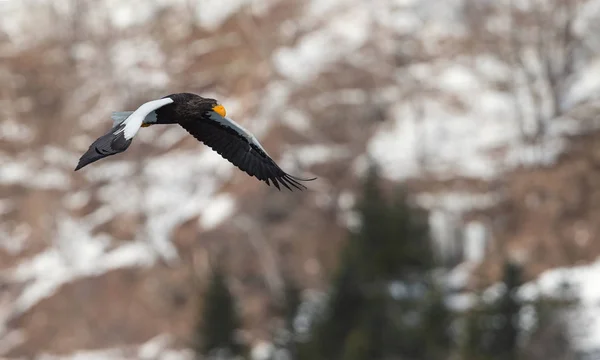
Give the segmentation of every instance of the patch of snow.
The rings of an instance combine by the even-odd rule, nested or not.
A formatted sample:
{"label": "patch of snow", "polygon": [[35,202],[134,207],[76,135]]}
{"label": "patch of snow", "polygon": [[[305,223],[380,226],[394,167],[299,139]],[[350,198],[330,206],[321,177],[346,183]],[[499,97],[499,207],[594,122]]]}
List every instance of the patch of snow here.
{"label": "patch of snow", "polygon": [[46,146],[41,150],[42,158],[46,165],[54,165],[70,169],[74,168],[74,164],[78,162],[79,155],[68,151],[62,148],[54,146]]}
{"label": "patch of snow", "polygon": [[555,296],[560,296],[565,282],[573,286],[581,302],[582,310],[582,315],[589,320],[584,332],[585,336],[576,336],[574,340],[581,350],[592,350],[597,349],[600,342],[600,284],[597,282],[600,277],[600,260],[588,265],[569,267],[557,268],[546,271],[536,279],[522,286],[519,290],[518,295],[525,299],[534,299],[540,295]]}
{"label": "patch of snow", "polygon": [[22,123],[17,122],[13,119],[8,119],[0,122],[0,141],[19,142],[28,142],[34,139],[34,131],[28,126]]}
{"label": "patch of snow", "polygon": [[[564,116],[554,119],[548,126],[547,130],[550,137],[550,141],[557,141],[552,139],[553,137],[570,136],[582,133],[585,129],[581,121],[574,118]],[[591,124],[585,124],[592,127],[597,128],[597,125]]]}
{"label": "patch of snow", "polygon": [[420,165],[418,162],[419,143],[421,140],[417,130],[420,125],[409,107],[394,108],[397,120],[390,129],[388,124],[384,124],[381,130],[371,137],[367,146],[367,150],[371,158],[376,160],[379,164],[382,170],[382,175],[397,179],[409,177],[420,172]]}
{"label": "patch of snow", "polygon": [[338,198],[338,207],[343,210],[348,210],[352,209],[355,205],[356,201],[356,197],[355,196],[352,192],[348,191],[343,191]]}
{"label": "patch of snow", "polygon": [[288,109],[283,113],[281,118],[282,122],[291,128],[300,133],[304,133],[308,132],[311,127],[311,121],[307,114],[302,111],[298,109]]}
{"label": "patch of snow", "polygon": [[66,190],[70,189],[71,185],[71,177],[63,171],[50,167],[48,167],[43,169],[35,171],[25,184],[29,185],[31,187],[41,189],[57,189]]}
{"label": "patch of snow", "polygon": [[436,81],[438,88],[451,92],[467,92],[478,91],[481,87],[480,78],[470,69],[459,64],[455,64],[450,66],[443,71],[440,76],[436,77]]}
{"label": "patch of snow", "polygon": [[457,294],[452,294],[446,297],[445,302],[446,304],[451,310],[459,312],[462,311],[466,311],[472,307],[476,304],[477,300],[476,296],[474,294],[464,293],[459,293]]}
{"label": "patch of snow", "polygon": [[491,303],[495,301],[501,297],[506,291],[506,285],[503,283],[497,283],[490,286],[483,291],[481,295],[482,295],[482,300],[486,303]]}
{"label": "patch of snow", "polygon": [[328,59],[333,57],[333,52],[330,46],[330,40],[326,33],[317,33],[304,37],[295,48],[283,48],[278,50],[273,57],[274,65],[278,72],[299,82],[306,79],[311,80],[319,73],[321,64],[325,62],[324,59]]}
{"label": "patch of snow", "polygon": [[175,360],[191,360],[194,358],[192,349],[173,349],[169,347],[173,342],[173,337],[169,334],[160,334],[139,345],[135,344],[125,345],[118,348],[114,348],[87,350],[82,350],[66,355],[43,354],[35,358],[42,360],[128,360],[132,359]]}
{"label": "patch of snow", "polygon": [[90,192],[84,191],[76,191],[76,192],[65,194],[62,200],[63,205],[68,209],[73,210],[80,209],[88,204],[91,198]]}
{"label": "patch of snow", "polygon": [[208,0],[208,3],[203,3],[199,6],[196,7],[196,17],[199,22],[200,26],[209,31],[213,31],[217,29],[227,20],[232,16],[238,13],[240,9],[248,5],[250,5],[254,2],[247,0]]}
{"label": "patch of snow", "polygon": [[467,192],[445,192],[440,194],[430,193],[421,193],[416,196],[416,202],[421,206],[428,209],[441,208],[456,213],[462,213],[476,209],[485,209],[493,206],[499,202],[502,198],[500,193],[489,193],[475,194]]}
{"label": "patch of snow", "polygon": [[476,57],[474,61],[475,68],[480,75],[486,77],[484,78],[488,80],[502,83],[510,79],[511,71],[513,71],[509,65],[497,58],[489,54],[483,54]]}
{"label": "patch of snow", "polygon": [[313,19],[315,18],[319,19],[323,16],[328,16],[334,11],[344,10],[342,5],[347,5],[348,1],[340,0],[331,0],[327,1],[308,1],[307,8],[305,13],[305,17],[309,19]]}
{"label": "patch of snow", "polygon": [[2,167],[2,172],[0,172],[0,183],[5,185],[10,184],[20,183],[24,179],[30,177],[32,173],[26,163],[18,162],[9,162],[4,159],[0,159],[0,164]]}
{"label": "patch of snow", "polygon": [[251,360],[267,360],[272,359],[273,354],[275,350],[275,348],[271,342],[262,341],[252,347],[251,352]]}
{"label": "patch of snow", "polygon": [[105,5],[108,10],[112,24],[118,28],[125,28],[146,23],[153,17],[157,10],[164,6],[164,1],[155,1],[151,2],[136,0],[125,2],[114,0],[105,0]]}
{"label": "patch of snow", "polygon": [[[499,101],[494,103],[494,109],[502,109],[501,113],[494,114],[487,111],[473,111],[473,113],[462,113],[438,102],[427,102],[423,105],[424,117],[421,123],[424,128],[422,138],[426,162],[429,169],[441,175],[456,171],[452,176],[461,174],[470,177],[490,178],[496,175],[498,171],[498,167],[484,151],[498,144],[507,142],[513,139],[518,130],[509,122],[500,120],[506,118],[505,109],[509,108],[510,102],[503,107],[497,106],[501,98],[494,98]],[[487,97],[478,93],[479,107],[489,103]]]}
{"label": "patch of snow", "polygon": [[99,55],[98,53],[99,49],[90,41],[86,42],[82,42],[78,44],[73,45],[71,52],[74,57],[79,61],[83,62],[84,61],[90,61],[95,59]]}
{"label": "patch of snow", "polygon": [[[0,3],[2,6],[0,9],[3,12],[2,21],[0,21],[0,29],[8,36],[12,43],[18,46],[31,39],[32,35],[31,33],[26,33],[23,26],[28,16],[27,6],[23,6],[23,3],[28,3],[25,1],[5,1]],[[5,14],[10,14],[10,16],[4,15]]]}
{"label": "patch of snow", "polygon": [[[72,96],[71,102],[75,104],[72,107],[76,117],[79,117],[79,123],[84,130],[95,130],[99,128],[99,124],[102,124],[101,133],[94,132],[96,135],[92,137],[86,134],[73,137],[71,141],[75,149],[82,152],[87,150],[92,141],[109,130],[112,125],[110,118],[110,112],[122,108],[122,103],[124,95],[119,95],[119,90],[128,91],[127,87],[119,86],[117,90],[112,88],[118,87],[115,83],[108,80],[102,81],[101,79],[97,85],[85,87]],[[89,97],[99,96],[99,99],[93,105],[86,108],[77,109],[77,107],[89,102]],[[83,76],[93,76],[93,74],[86,75],[82,70]],[[108,89],[114,89],[112,91],[107,93]],[[94,68],[92,72],[99,71]]]}
{"label": "patch of snow", "polygon": [[318,108],[326,108],[333,105],[362,105],[366,103],[368,99],[368,95],[367,91],[360,89],[350,89],[344,89],[323,93],[311,100],[311,106]]}
{"label": "patch of snow", "polygon": [[200,224],[204,230],[209,230],[220,224],[232,215],[236,207],[235,199],[230,194],[220,194],[212,199],[202,210],[202,215],[200,219]]}
{"label": "patch of snow", "polygon": [[[533,301],[542,296],[560,299],[564,297],[575,298],[580,302],[578,307],[570,315],[570,325],[574,343],[578,349],[585,352],[598,350],[598,344],[600,344],[600,286],[598,282],[600,275],[600,258],[593,263],[579,266],[555,268],[546,271],[533,280],[521,286],[517,292],[517,297],[524,301]],[[475,294],[466,292],[453,295],[449,298],[454,302],[453,308],[467,310],[475,303]],[[495,283],[482,292],[482,300],[487,303],[495,302],[506,290],[506,286],[502,283]],[[530,326],[532,321],[530,311],[527,306],[520,315],[524,318],[520,319],[523,326]],[[469,267],[459,271],[459,278],[464,279],[463,273],[476,265],[473,263],[464,263],[460,265]],[[452,277],[457,275],[449,275],[447,284],[453,283]],[[586,319],[584,324],[580,319]],[[461,279],[458,283],[464,283]]]}
{"label": "patch of snow", "polygon": [[104,263],[97,273],[101,274],[117,268],[134,267],[147,267],[153,265],[157,254],[148,245],[148,244],[139,240],[136,240],[120,246],[103,254],[103,259]]}
{"label": "patch of snow", "polygon": [[567,109],[585,101],[588,101],[597,98],[597,94],[600,89],[600,58],[596,58],[591,61],[582,69],[578,73],[568,90],[568,92],[562,100],[561,107]]}
{"label": "patch of snow", "polygon": [[[174,246],[170,243],[172,230],[178,225],[196,216],[201,216],[205,208],[210,204],[222,181],[230,177],[233,173],[233,166],[215,152],[209,149],[199,152],[180,153],[149,159],[144,169],[144,178],[153,179],[148,182],[143,201],[143,209],[148,218],[145,224],[145,231],[150,242],[171,262],[178,258]],[[219,220],[218,217],[208,220],[209,225]],[[178,169],[187,169],[184,171],[172,171],[175,164]],[[225,210],[228,205],[222,205]],[[225,211],[218,214],[225,215]]]}
{"label": "patch of snow", "polygon": [[140,38],[136,39],[125,39],[118,41],[111,47],[110,52],[114,68],[115,76],[122,84],[132,88],[136,88],[148,86],[152,88],[164,88],[167,84],[169,80],[169,76],[164,69],[166,57],[157,42],[149,38]]}
{"label": "patch of snow", "polygon": [[583,39],[583,42],[590,48],[596,50],[600,47],[600,43],[595,35],[599,29],[598,24],[598,20],[600,12],[600,1],[596,0],[590,0],[582,3],[579,7],[572,24],[572,30],[575,35]]}
{"label": "patch of snow", "polygon": [[140,346],[138,351],[138,355],[140,359],[158,359],[161,353],[173,340],[172,335],[168,334],[161,334],[149,340],[145,343]]}
{"label": "patch of snow", "polygon": [[464,230],[464,252],[463,254],[465,261],[477,263],[481,262],[485,258],[488,239],[488,231],[485,225],[478,221],[472,221],[467,223]]}
{"label": "patch of snow", "polygon": [[125,360],[130,358],[124,350],[120,349],[104,349],[100,350],[86,350],[78,351],[72,354],[66,355],[58,355],[44,354],[38,355],[36,359],[43,360]]}
{"label": "patch of snow", "polygon": [[[357,211],[353,210],[356,204],[356,195],[349,191],[343,191],[338,197],[337,201],[338,215],[337,221],[343,226],[352,231],[357,231],[361,224],[361,220],[360,216]],[[330,196],[327,194],[329,202],[325,205],[329,207],[332,200]],[[324,196],[322,195],[316,197],[316,201]]]}
{"label": "patch of snow", "polygon": [[179,127],[172,126],[167,128],[160,134],[158,136],[153,142],[153,144],[162,148],[167,149],[172,147],[184,139],[188,138],[191,135],[184,130]]}
{"label": "patch of snow", "polygon": [[292,91],[289,83],[284,81],[271,81],[266,87],[260,99],[257,99],[258,103],[258,112],[254,117],[246,120],[251,126],[245,126],[244,124],[240,124],[254,134],[260,141],[260,137],[269,130],[273,121],[280,121],[282,110],[287,108]]}
{"label": "patch of snow", "polygon": [[116,268],[153,265],[155,259],[155,255],[148,246],[140,242],[130,242],[109,251],[110,240],[105,236],[91,236],[92,229],[83,222],[63,215],[56,218],[58,226],[54,245],[31,258],[23,260],[19,265],[12,269],[6,271],[5,276],[8,281],[24,284],[24,289],[13,305],[13,313],[18,314],[23,313],[35,305],[41,300],[53,295],[62,285],[82,277],[102,274]]}
{"label": "patch of snow", "polygon": [[61,170],[51,167],[39,168],[38,161],[34,159],[14,159],[0,158],[0,166],[2,166],[2,170],[0,173],[0,184],[9,185],[18,184],[32,188],[43,189],[56,189],[65,190],[69,188],[71,183],[71,178]]}
{"label": "patch of snow", "polygon": [[307,335],[312,325],[313,320],[320,316],[325,308],[328,295],[326,292],[316,290],[308,289],[303,291],[302,296],[302,300],[298,307],[297,313],[293,323],[294,330],[301,336]]}
{"label": "patch of snow", "polygon": [[429,222],[431,233],[434,243],[434,247],[441,258],[444,259],[453,258],[462,251],[462,247],[460,248],[458,232],[460,225],[460,219],[458,214],[443,210],[437,209],[433,209],[429,215]]}
{"label": "patch of snow", "polygon": [[[401,78],[413,78],[426,87],[440,91],[439,96],[426,96],[416,100],[393,99],[390,110],[393,124],[384,123],[368,144],[368,151],[371,157],[377,160],[384,170],[384,176],[396,180],[417,177],[425,171],[441,179],[460,176],[489,179],[512,167],[524,164],[531,165],[543,165],[552,163],[565,149],[565,141],[559,137],[578,131],[574,120],[563,119],[551,122],[550,129],[553,135],[531,152],[527,145],[518,146],[521,130],[515,111],[517,98],[525,113],[525,126],[534,125],[531,105],[524,94],[517,96],[497,89],[494,81],[498,82],[509,69],[507,65],[483,55],[465,65],[462,60],[457,58],[457,63],[439,62],[411,65],[400,74]],[[510,149],[506,156],[489,156],[493,151],[505,147]]]}
{"label": "patch of snow", "polygon": [[400,35],[415,33],[424,27],[424,21],[413,9],[417,2],[417,0],[396,1],[385,1],[377,1],[377,6],[375,6],[373,10],[373,19],[380,25]]}
{"label": "patch of snow", "polygon": [[472,262],[467,262],[465,261],[454,267],[447,273],[444,274],[444,279],[443,283],[449,288],[453,290],[457,289],[461,289],[465,288],[468,284],[468,280],[476,266],[476,264]]}
{"label": "patch of snow", "polygon": [[544,139],[540,144],[521,144],[510,147],[505,160],[505,164],[511,167],[526,166],[533,166],[537,165],[548,166],[553,165],[557,159],[567,148],[568,143],[566,139],[558,137]]}
{"label": "patch of snow", "polygon": [[358,213],[354,211],[344,211],[346,212],[342,212],[339,216],[339,220],[341,224],[350,230],[354,231],[358,230],[361,224],[361,219]]}
{"label": "patch of snow", "polygon": [[12,256],[18,255],[26,246],[26,240],[30,237],[32,230],[28,224],[24,223],[17,223],[13,221],[6,221],[0,224],[0,248],[2,249]]}
{"label": "patch of snow", "polygon": [[135,169],[131,162],[119,160],[111,157],[110,161],[99,161],[93,164],[95,165],[84,168],[79,172],[83,172],[88,181],[93,182],[112,182],[121,179],[130,179],[133,177]]}
{"label": "patch of snow", "polygon": [[118,216],[118,212],[116,211],[115,207],[105,205],[101,205],[95,209],[89,214],[83,217],[83,220],[87,223],[90,228],[97,227],[101,225],[106,223],[115,217]]}
{"label": "patch of snow", "polygon": [[281,166],[288,168],[292,168],[292,165],[296,163],[302,167],[309,167],[320,164],[332,162],[350,156],[350,151],[346,146],[336,145],[319,144],[317,145],[296,146],[284,153],[280,161]]}
{"label": "patch of snow", "polygon": [[[308,34],[301,38],[297,45],[293,47],[284,47],[277,50],[274,54],[272,59],[276,70],[284,76],[298,83],[305,83],[312,80],[325,69],[347,55],[356,51],[366,43],[371,26],[370,16],[363,3],[359,3],[337,14],[334,18],[330,20],[326,26]],[[353,27],[347,27],[351,23]]]}

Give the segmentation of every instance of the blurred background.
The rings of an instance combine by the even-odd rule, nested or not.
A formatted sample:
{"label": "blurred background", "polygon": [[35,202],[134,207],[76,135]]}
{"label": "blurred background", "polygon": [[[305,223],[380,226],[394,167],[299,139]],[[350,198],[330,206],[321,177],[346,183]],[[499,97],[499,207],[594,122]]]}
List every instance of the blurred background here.
{"label": "blurred background", "polygon": [[[421,360],[600,359],[600,94],[600,0],[172,0],[0,0],[0,356],[4,359],[180,359],[330,360],[397,359]],[[91,142],[111,128],[110,112],[133,110],[142,103],[176,92],[192,92],[220,100],[232,118],[255,134],[284,170],[298,176],[318,176],[304,192],[279,191],[243,173],[175,125],[142,129],[127,152],[99,161],[76,173],[72,170]]]}

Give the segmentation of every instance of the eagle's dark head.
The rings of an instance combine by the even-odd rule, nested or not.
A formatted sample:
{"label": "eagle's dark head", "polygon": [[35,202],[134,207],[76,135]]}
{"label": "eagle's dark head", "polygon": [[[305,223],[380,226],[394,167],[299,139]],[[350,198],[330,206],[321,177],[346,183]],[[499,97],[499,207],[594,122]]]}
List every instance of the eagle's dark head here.
{"label": "eagle's dark head", "polygon": [[226,117],[226,111],[223,105],[219,104],[218,101],[212,98],[207,98],[191,93],[178,93],[174,94],[168,95],[163,98],[170,98],[174,101],[170,106],[166,106],[158,110],[157,113],[159,116],[159,124],[161,117],[168,117],[175,121],[172,122],[188,121],[200,116],[204,116],[212,111],[222,117]]}

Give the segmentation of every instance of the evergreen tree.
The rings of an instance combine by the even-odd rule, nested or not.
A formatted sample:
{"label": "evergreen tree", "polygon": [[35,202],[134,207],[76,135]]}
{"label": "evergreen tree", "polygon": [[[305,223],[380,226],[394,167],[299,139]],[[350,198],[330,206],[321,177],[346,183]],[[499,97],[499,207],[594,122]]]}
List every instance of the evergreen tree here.
{"label": "evergreen tree", "polygon": [[490,349],[492,353],[496,354],[496,358],[504,360],[511,360],[516,358],[517,350],[517,341],[519,334],[519,315],[521,308],[521,304],[517,298],[516,293],[519,288],[522,284],[522,271],[520,266],[510,262],[505,263],[503,282],[506,290],[495,305],[495,311],[499,316],[496,321],[492,322],[494,326],[493,330],[494,334]]}
{"label": "evergreen tree", "polygon": [[299,359],[347,360],[382,359],[391,357],[413,359],[443,359],[447,357],[449,340],[448,329],[450,314],[444,303],[441,292],[437,292],[429,274],[433,264],[433,256],[429,240],[426,214],[409,206],[405,194],[398,190],[394,196],[386,196],[379,184],[379,177],[375,168],[371,168],[365,180],[361,199],[356,208],[361,220],[359,231],[349,235],[348,243],[341,253],[340,265],[333,279],[325,312],[313,328],[310,341],[301,346]]}
{"label": "evergreen tree", "polygon": [[503,290],[502,294],[490,304],[481,301],[473,307],[467,315],[465,321],[465,337],[462,349],[464,360],[512,360],[517,359],[518,352],[517,341],[520,334],[519,321],[519,316],[522,306],[515,293],[522,284],[521,267],[508,261],[504,267],[504,273],[502,282]]}
{"label": "evergreen tree", "polygon": [[201,316],[198,323],[196,332],[195,351],[199,358],[207,358],[228,359],[244,353],[244,346],[236,339],[235,332],[239,329],[241,322],[235,304],[235,300],[228,288],[225,276],[220,268],[217,267],[213,272],[208,286],[204,296],[204,305],[201,311]]}
{"label": "evergreen tree", "polygon": [[485,304],[482,303],[479,296],[479,302],[476,304],[464,315],[462,325],[462,336],[460,348],[460,359],[465,360],[491,360],[491,355],[488,350],[487,344],[490,340],[490,333],[485,331],[485,321],[488,316],[487,316]]}
{"label": "evergreen tree", "polygon": [[419,358],[426,359],[443,359],[448,358],[449,349],[454,348],[453,338],[451,328],[454,318],[453,314],[448,308],[445,302],[444,294],[438,285],[434,283],[423,305],[423,315],[420,326],[418,330],[422,337],[420,352],[423,356]]}
{"label": "evergreen tree", "polygon": [[[569,283],[564,282],[559,293],[552,296],[544,295],[537,299],[531,304],[534,315],[534,324],[528,332],[526,342],[523,347],[523,358],[530,360],[571,360],[579,357],[573,343],[573,335],[577,336],[578,334],[570,332],[567,314],[574,315],[579,303],[576,292]],[[585,334],[586,323],[582,319],[578,319],[577,323],[580,334]]]}
{"label": "evergreen tree", "polygon": [[[465,316],[463,329],[465,336],[462,343],[461,351],[462,359],[471,360],[557,359],[575,359],[575,353],[568,333],[564,316],[565,311],[575,306],[578,302],[572,296],[572,291],[567,288],[556,298],[552,298],[543,296],[531,302],[526,302],[517,297],[517,291],[523,283],[521,266],[507,261],[505,265],[502,283],[504,290],[499,298],[489,304],[480,300]],[[535,319],[533,327],[527,330],[521,326],[521,319],[524,309],[529,311],[530,318]]]}
{"label": "evergreen tree", "polygon": [[279,350],[285,351],[290,359],[295,359],[297,351],[296,347],[297,343],[297,333],[295,327],[295,321],[301,302],[301,290],[293,280],[289,276],[284,276],[284,301],[277,309],[284,321],[282,329],[276,329],[274,336],[274,341],[275,347]]}
{"label": "evergreen tree", "polygon": [[358,257],[355,265],[359,266],[361,280],[370,281],[384,281],[397,280],[401,278],[406,279],[414,275],[420,277],[423,272],[433,268],[433,256],[429,239],[427,220],[427,215],[424,211],[409,206],[406,195],[402,189],[398,188],[393,196],[386,196],[379,185],[380,179],[376,168],[372,167],[368,173],[363,188],[363,196],[356,209],[360,216],[362,224],[359,231],[350,235],[349,250],[355,252],[354,256]]}
{"label": "evergreen tree", "polygon": [[358,322],[360,314],[360,310],[366,308],[366,299],[359,289],[360,285],[357,280],[356,271],[352,258],[348,254],[332,284],[332,289],[322,318],[316,319],[316,323],[311,332],[311,338],[308,344],[302,344],[299,348],[299,355],[301,359],[330,360],[339,359],[347,337]]}
{"label": "evergreen tree", "polygon": [[283,315],[285,323],[285,327],[289,332],[294,333],[294,321],[299,307],[301,303],[301,290],[291,278],[287,277],[284,280],[284,289],[285,303],[283,311]]}

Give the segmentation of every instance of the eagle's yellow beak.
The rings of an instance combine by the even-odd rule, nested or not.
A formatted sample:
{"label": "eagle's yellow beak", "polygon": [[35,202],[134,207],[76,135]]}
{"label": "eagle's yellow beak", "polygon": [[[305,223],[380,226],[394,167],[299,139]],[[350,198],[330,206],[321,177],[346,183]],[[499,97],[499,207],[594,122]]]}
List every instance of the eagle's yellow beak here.
{"label": "eagle's yellow beak", "polygon": [[217,104],[212,109],[213,111],[223,117],[227,116],[226,115],[226,111],[223,105]]}

